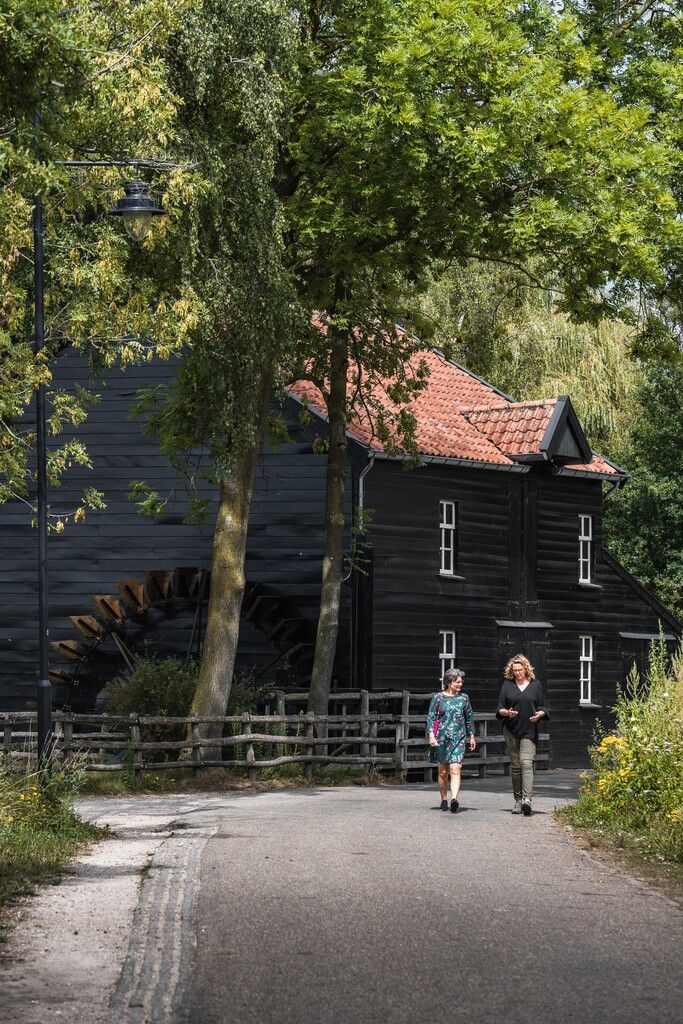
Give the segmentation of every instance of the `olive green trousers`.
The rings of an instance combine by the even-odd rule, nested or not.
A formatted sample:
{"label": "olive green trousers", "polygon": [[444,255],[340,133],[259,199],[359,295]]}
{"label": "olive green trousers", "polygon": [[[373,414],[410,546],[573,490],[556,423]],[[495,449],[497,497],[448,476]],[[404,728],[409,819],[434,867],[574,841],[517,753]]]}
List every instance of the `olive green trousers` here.
{"label": "olive green trousers", "polygon": [[515,801],[531,800],[533,791],[534,767],[533,763],[536,752],[536,744],[532,739],[525,737],[519,739],[506,728],[502,728],[510,760],[512,787]]}

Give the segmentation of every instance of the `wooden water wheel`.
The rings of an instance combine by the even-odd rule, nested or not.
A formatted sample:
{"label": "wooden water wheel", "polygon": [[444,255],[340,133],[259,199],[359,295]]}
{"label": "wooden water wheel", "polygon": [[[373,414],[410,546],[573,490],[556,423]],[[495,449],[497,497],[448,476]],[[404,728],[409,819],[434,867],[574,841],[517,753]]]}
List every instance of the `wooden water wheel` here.
{"label": "wooden water wheel", "polygon": [[[69,706],[73,688],[85,680],[104,644],[113,644],[126,665],[132,669],[137,656],[131,644],[131,634],[137,642],[164,619],[177,614],[180,609],[191,609],[192,625],[186,649],[188,659],[194,649],[200,653],[201,636],[210,587],[210,571],[191,567],[178,567],[173,570],[149,570],[144,573],[144,580],[126,578],[117,584],[117,594],[93,594],[91,600],[94,611],[68,616],[78,638],[53,641],[50,646],[53,652],[68,664],[64,667],[50,667],[50,678],[53,683],[65,687],[65,704]],[[283,661],[305,672],[309,668],[313,653],[315,626],[308,620],[292,614],[283,595],[272,593],[261,583],[246,583],[241,615],[257,627],[274,650],[273,657],[254,674],[259,677]]]}

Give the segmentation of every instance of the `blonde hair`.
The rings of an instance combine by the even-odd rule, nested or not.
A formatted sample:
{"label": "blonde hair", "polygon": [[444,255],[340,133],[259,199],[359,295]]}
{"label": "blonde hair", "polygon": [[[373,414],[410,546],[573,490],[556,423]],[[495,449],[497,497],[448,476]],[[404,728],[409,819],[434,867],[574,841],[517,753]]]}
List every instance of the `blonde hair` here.
{"label": "blonde hair", "polygon": [[511,658],[507,663],[504,670],[504,675],[506,679],[514,679],[512,668],[515,663],[521,663],[524,667],[527,678],[532,682],[535,678],[534,669],[526,656],[522,654],[517,654]]}

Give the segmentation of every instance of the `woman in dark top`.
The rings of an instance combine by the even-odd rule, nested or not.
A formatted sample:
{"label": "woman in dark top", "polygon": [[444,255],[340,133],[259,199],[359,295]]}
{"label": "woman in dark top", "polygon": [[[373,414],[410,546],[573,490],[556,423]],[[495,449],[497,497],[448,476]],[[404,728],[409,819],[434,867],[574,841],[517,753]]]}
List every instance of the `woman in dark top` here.
{"label": "woman in dark top", "polygon": [[538,723],[541,718],[548,718],[542,686],[535,678],[533,667],[524,655],[518,654],[507,663],[504,673],[505,677],[499,696],[497,716],[503,723],[503,732],[511,763],[511,776],[514,800],[513,813],[521,813],[528,817],[532,813],[533,775],[533,765],[538,739]]}

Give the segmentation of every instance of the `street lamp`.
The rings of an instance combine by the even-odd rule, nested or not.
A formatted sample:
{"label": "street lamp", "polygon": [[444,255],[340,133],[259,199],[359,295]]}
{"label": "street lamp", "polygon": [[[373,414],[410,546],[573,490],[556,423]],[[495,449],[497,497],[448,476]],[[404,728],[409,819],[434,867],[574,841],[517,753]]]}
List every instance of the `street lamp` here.
{"label": "street lamp", "polygon": [[[49,760],[52,743],[52,691],[49,676],[49,630],[47,541],[48,537],[46,393],[45,385],[41,385],[36,392],[36,492],[38,543],[38,641],[37,724],[38,766],[43,768]],[[155,203],[145,182],[135,181],[124,185],[125,194],[111,214],[122,217],[128,234],[136,241],[142,241],[149,231],[153,217],[164,215],[165,211]],[[45,346],[44,312],[43,205],[41,197],[35,197],[33,209],[34,275],[34,308],[35,320],[34,353],[38,354]],[[62,166],[84,167],[145,166],[142,161],[87,161],[61,161]]]}
{"label": "street lamp", "polygon": [[150,229],[153,217],[164,215],[165,211],[157,205],[149,193],[149,188],[145,183],[135,180],[124,185],[124,196],[118,203],[115,209],[111,211],[111,215],[122,217],[125,228],[130,237],[139,242],[143,241]]}

